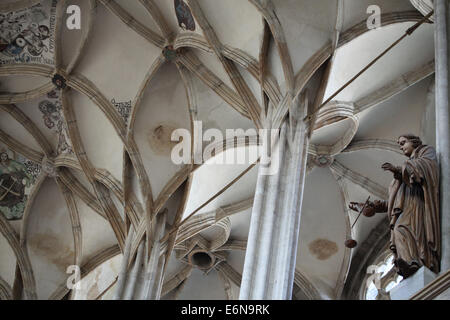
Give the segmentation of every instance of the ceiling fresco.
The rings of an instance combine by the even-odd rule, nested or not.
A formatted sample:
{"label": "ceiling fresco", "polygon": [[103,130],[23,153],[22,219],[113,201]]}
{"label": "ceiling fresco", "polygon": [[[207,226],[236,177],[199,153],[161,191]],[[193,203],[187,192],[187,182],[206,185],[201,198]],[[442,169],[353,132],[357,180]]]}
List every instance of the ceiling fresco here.
{"label": "ceiling fresco", "polygon": [[2,144],[0,142],[0,212],[9,220],[18,220],[22,219],[30,192],[34,186],[41,171],[41,165],[28,159],[23,156],[12,151]]}
{"label": "ceiling fresco", "polygon": [[42,3],[38,3],[30,8],[12,12],[0,13],[0,24],[1,28],[0,35],[0,64],[29,63],[36,63],[50,65],[54,65],[53,57],[55,49],[56,6],[57,1],[46,1]]}

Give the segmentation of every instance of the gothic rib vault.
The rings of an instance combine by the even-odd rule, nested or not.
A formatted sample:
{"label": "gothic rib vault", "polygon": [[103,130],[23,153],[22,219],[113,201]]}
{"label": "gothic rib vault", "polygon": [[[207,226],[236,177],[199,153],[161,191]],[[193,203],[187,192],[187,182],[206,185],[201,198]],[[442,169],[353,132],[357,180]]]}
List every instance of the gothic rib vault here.
{"label": "gothic rib vault", "polygon": [[[9,165],[26,174],[30,182],[19,202],[0,206],[0,298],[61,299],[70,292],[66,285],[68,265],[80,265],[84,290],[71,297],[81,299],[112,298],[119,284],[117,280],[129,226],[133,226],[136,235],[130,246],[130,263],[134,261],[142,239],[151,237],[148,221],[167,212],[163,236],[179,227],[165,272],[161,295],[163,299],[238,299],[258,166],[254,167],[223,192],[218,193],[250,165],[175,165],[169,156],[174,145],[169,138],[174,129],[184,128],[192,132],[194,121],[202,121],[203,130],[249,129],[262,127],[261,111],[268,106],[274,109],[277,124],[289,113],[287,99],[307,91],[310,101],[323,101],[426,14],[426,1],[390,0],[322,0],[318,1],[270,0],[193,0],[179,1],[157,0],[121,0],[7,1],[0,5],[2,31],[0,61],[0,152],[8,156]],[[336,97],[317,117],[310,144],[295,275],[294,299],[340,299],[353,255],[359,250],[345,248],[344,241],[351,236],[361,244],[384,217],[363,218],[350,230],[356,215],[347,209],[349,199],[363,202],[368,197],[385,199],[390,177],[376,169],[384,162],[401,163],[402,157],[395,143],[397,135],[409,132],[422,136],[425,143],[434,145],[434,57],[433,24],[426,23]],[[66,26],[66,7],[73,4],[81,8],[81,30],[69,30]],[[374,31],[367,28],[367,6],[380,5],[382,26]],[[170,253],[170,237],[164,236],[159,250]],[[184,223],[179,222],[217,194],[215,198]],[[258,148],[255,144],[247,143],[234,148],[247,149]],[[7,27],[19,34],[13,37],[5,31]],[[62,83],[56,83],[55,73],[61,77]],[[28,36],[32,28],[39,36]],[[330,69],[329,77],[324,77],[327,65]]]}

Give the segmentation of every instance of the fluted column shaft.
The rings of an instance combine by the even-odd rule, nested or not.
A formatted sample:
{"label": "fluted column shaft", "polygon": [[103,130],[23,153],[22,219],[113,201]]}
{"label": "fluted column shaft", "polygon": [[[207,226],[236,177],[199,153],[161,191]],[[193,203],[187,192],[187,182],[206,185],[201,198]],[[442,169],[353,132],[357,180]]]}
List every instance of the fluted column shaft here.
{"label": "fluted column shaft", "polygon": [[279,161],[274,163],[280,167],[277,174],[267,175],[267,171],[260,165],[251,220],[240,293],[240,299],[246,300],[267,299],[274,300],[291,299],[294,280],[297,248],[300,226],[300,219],[306,168],[306,158],[308,147],[308,140],[305,133],[306,126],[302,120],[307,106],[303,105],[296,119],[300,119],[296,125],[291,129],[288,118],[283,123],[278,143],[279,149]]}
{"label": "fluted column shaft", "polygon": [[114,298],[116,300],[159,300],[161,295],[165,257],[164,255],[161,255],[161,245],[160,241],[164,234],[167,216],[167,209],[156,216],[156,222],[153,226],[149,245],[147,245],[147,239],[142,239],[140,243],[135,257],[130,265],[131,247],[136,235],[132,226],[126,240],[126,244],[117,286]]}
{"label": "fluted column shaft", "polygon": [[435,51],[436,71],[435,75],[436,79],[436,142],[437,150],[440,166],[440,199],[442,250],[441,253],[441,273],[450,269],[450,132],[449,101],[449,66],[450,58],[449,54],[450,28],[450,0],[434,0],[435,12]]}

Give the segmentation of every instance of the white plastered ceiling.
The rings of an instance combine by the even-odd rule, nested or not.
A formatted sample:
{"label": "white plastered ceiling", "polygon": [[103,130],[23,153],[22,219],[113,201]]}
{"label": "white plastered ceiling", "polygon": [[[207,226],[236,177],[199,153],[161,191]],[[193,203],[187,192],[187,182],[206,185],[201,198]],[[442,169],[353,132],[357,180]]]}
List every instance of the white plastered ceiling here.
{"label": "white plastered ceiling", "polygon": [[[244,103],[228,72],[206,38],[198,12],[194,12],[195,31],[184,30],[178,26],[173,0],[148,0],[158,8],[160,15],[151,15],[140,1],[104,1],[72,0],[65,3],[79,5],[82,13],[82,30],[68,30],[65,26],[65,13],[59,21],[59,65],[46,65],[36,71],[40,64],[10,62],[0,66],[0,99],[2,105],[13,105],[24,117],[14,117],[10,108],[0,108],[0,142],[18,154],[26,148],[29,160],[51,159],[66,175],[58,182],[51,174],[33,191],[26,217],[15,221],[5,221],[9,226],[0,237],[0,277],[13,288],[18,254],[26,258],[23,268],[33,273],[35,288],[27,286],[39,299],[62,298],[68,291],[64,289],[67,267],[78,261],[88,274],[83,274],[89,292],[76,298],[112,298],[121,257],[117,237],[98,199],[98,187],[93,187],[93,180],[105,187],[120,219],[124,223],[125,210],[124,191],[132,194],[133,207],[138,218],[142,217],[148,195],[157,209],[168,208],[170,213],[165,232],[171,230],[178,207],[184,204],[183,219],[188,216],[249,167],[250,163],[237,165],[204,164],[192,167],[172,163],[170,156],[175,143],[169,140],[173,130],[182,128],[192,132],[193,121],[203,121],[203,130],[219,129],[225,137],[226,129],[255,129],[254,121],[235,109]],[[378,199],[380,194],[358,180],[368,179],[377,186],[387,189],[391,177],[379,168],[383,162],[401,163],[404,159],[400,154],[373,143],[377,138],[394,146],[399,134],[430,132],[434,124],[428,112],[434,67],[433,24],[424,24],[334,99],[354,109],[352,116],[338,114],[335,122],[328,122],[313,133],[312,144],[325,148],[339,144],[352,129],[350,140],[330,156],[337,163],[353,172],[352,178],[333,167],[313,167],[306,178],[296,269],[319,293],[318,298],[338,299],[353,255],[358,249],[346,249],[343,242],[350,236],[362,243],[385,215],[363,218],[350,230],[356,216],[347,209],[348,201],[363,201],[369,196]],[[422,17],[408,0],[342,1],[342,10],[338,9],[340,1],[291,1],[271,0],[271,5],[281,25],[266,29],[277,34],[271,39],[266,56],[266,77],[271,84],[269,97],[281,100],[287,91],[286,65],[291,65],[296,82],[306,84],[326,61],[323,57],[323,48],[331,45],[337,21],[341,21],[340,34],[347,42],[337,48],[324,98],[328,97]],[[219,48],[233,64],[260,106],[262,102],[259,74],[260,51],[267,11],[261,11],[257,0],[197,0],[198,4],[220,43]],[[226,262],[241,278],[258,167],[257,165],[195,215],[204,222],[192,238],[201,237],[211,242],[220,237],[229,242],[237,241],[240,245],[228,250]],[[238,299],[239,284],[228,279],[229,290],[215,269],[207,273],[194,268],[184,282],[162,298],[193,299]],[[59,118],[73,152],[58,153],[62,133],[46,125],[44,115],[38,106],[54,88],[29,96],[19,94],[33,91],[50,83],[54,72],[64,75],[72,88],[66,92]],[[367,7],[373,4],[379,5],[388,22],[379,29],[366,30]],[[195,56],[198,62],[191,64],[182,59],[164,59],[163,46],[175,44],[180,37],[183,50],[177,54]],[[164,280],[174,278],[186,265],[172,253]],[[130,185],[124,181],[125,149],[132,159]],[[70,210],[62,191],[71,193],[76,208]],[[237,209],[228,217],[220,216],[228,205],[237,205]],[[117,107],[130,107],[126,122]],[[7,1],[14,13],[27,8],[14,7],[15,1]],[[372,95],[382,96],[387,92],[382,99],[370,104]],[[288,51],[282,50],[280,29]],[[69,104],[74,118],[67,120]],[[0,59],[11,59],[0,52]],[[17,241],[21,249],[12,250]],[[238,147],[250,150],[256,146]],[[186,191],[185,204],[181,201]]]}

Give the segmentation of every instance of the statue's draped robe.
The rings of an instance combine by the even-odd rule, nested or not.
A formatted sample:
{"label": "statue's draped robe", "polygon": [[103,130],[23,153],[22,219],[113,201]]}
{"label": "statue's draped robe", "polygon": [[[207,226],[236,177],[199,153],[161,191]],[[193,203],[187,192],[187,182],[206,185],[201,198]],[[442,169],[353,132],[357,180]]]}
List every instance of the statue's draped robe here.
{"label": "statue's draped robe", "polygon": [[420,267],[425,266],[435,272],[439,272],[440,250],[439,183],[439,171],[435,148],[423,145],[416,149],[408,160],[402,166],[401,178],[394,179],[389,188],[389,199],[387,203],[387,209],[391,227],[391,233],[390,248],[395,252],[395,265],[399,274],[407,278]]}

